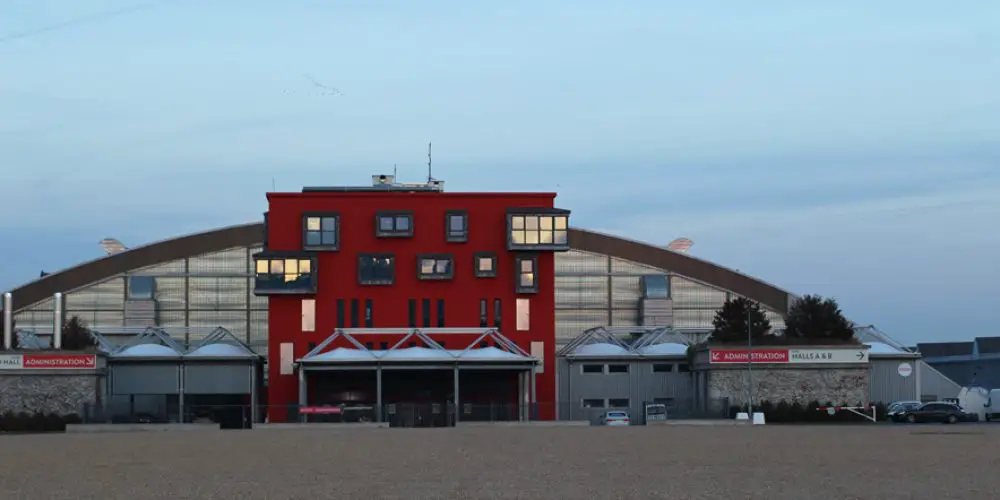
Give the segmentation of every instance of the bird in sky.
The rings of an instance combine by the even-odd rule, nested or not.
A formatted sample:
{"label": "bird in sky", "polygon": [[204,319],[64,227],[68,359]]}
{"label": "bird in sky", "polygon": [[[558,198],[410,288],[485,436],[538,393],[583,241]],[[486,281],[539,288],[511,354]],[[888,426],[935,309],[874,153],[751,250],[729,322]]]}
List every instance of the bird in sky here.
{"label": "bird in sky", "polygon": [[344,94],[338,89],[334,87],[331,87],[321,83],[311,76],[307,74],[304,74],[305,78],[309,80],[312,84],[322,90],[322,95],[329,95],[340,96]]}

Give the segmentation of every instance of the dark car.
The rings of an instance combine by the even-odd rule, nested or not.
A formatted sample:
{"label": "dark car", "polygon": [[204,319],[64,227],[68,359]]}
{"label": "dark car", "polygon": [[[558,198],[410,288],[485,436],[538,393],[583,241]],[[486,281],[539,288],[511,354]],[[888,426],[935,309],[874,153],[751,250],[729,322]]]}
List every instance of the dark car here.
{"label": "dark car", "polygon": [[920,406],[904,408],[891,416],[893,420],[899,422],[917,423],[928,422],[933,422],[954,424],[955,423],[968,420],[966,413],[958,406],[950,403],[935,402],[918,405]]}

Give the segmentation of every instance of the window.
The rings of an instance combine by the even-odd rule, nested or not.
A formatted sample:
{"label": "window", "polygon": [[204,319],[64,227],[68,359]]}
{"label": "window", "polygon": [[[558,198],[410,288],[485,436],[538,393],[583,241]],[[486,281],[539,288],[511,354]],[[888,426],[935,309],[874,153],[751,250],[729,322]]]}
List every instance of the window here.
{"label": "window", "polygon": [[584,408],[604,408],[604,399],[583,399],[581,406]]}
{"label": "window", "polygon": [[462,211],[448,211],[445,217],[446,237],[446,241],[451,242],[465,242],[468,238],[468,216],[466,212]]}
{"label": "window", "polygon": [[667,373],[673,371],[673,364],[653,364],[652,369],[653,373]]}
{"label": "window", "polygon": [[489,343],[487,341],[483,341],[479,343],[479,348],[485,348],[489,347]]}
{"label": "window", "polygon": [[358,275],[359,283],[363,285],[386,285],[394,283],[394,256],[391,254],[361,254],[358,258]]}
{"label": "window", "polygon": [[516,330],[521,331],[525,331],[530,330],[530,299],[518,298],[516,301]]}
{"label": "window", "polygon": [[690,368],[688,364],[682,363],[678,365],[678,371],[682,373],[690,372]]}
{"label": "window", "polygon": [[383,342],[385,341],[381,342],[380,343],[380,349],[383,350],[387,350],[389,346],[388,347],[388,342]]}
{"label": "window", "polygon": [[454,274],[453,269],[453,256],[445,254],[424,254],[417,256],[418,279],[425,280],[445,280],[453,278]]}
{"label": "window", "polygon": [[517,275],[516,293],[535,293],[538,291],[537,280],[537,258],[533,256],[527,257],[516,257]]}
{"label": "window", "polygon": [[315,299],[303,299],[301,302],[301,330],[304,332],[311,332],[315,331],[315,307],[316,303]]}
{"label": "window", "polygon": [[385,238],[394,237],[413,237],[413,214],[410,212],[377,212],[375,221],[376,227],[376,237],[381,237]]}
{"label": "window", "polygon": [[480,327],[485,328],[488,324],[488,303],[487,299],[481,299],[480,304]]}
{"label": "window", "polygon": [[600,364],[582,364],[582,373],[587,374],[604,374],[604,365]]}
{"label": "window", "polygon": [[501,329],[501,321],[502,317],[501,308],[501,299],[497,298],[499,299],[494,299],[494,326],[497,330]]}
{"label": "window", "polygon": [[350,323],[352,328],[359,328],[359,299],[351,299],[351,312],[350,310],[351,318]]}
{"label": "window", "polygon": [[411,328],[417,328],[416,307],[416,299],[408,299],[408,326]]}
{"label": "window", "polygon": [[316,289],[314,272],[314,261],[308,254],[296,253],[262,253],[254,254],[255,264],[255,276],[254,293],[258,295],[281,294],[314,293]]}
{"label": "window", "polygon": [[345,299],[337,299],[336,304],[336,322],[337,328],[345,328]]}
{"label": "window", "polygon": [[365,328],[373,328],[373,299],[365,299]]}
{"label": "window", "polygon": [[444,299],[438,299],[437,304],[437,325],[440,329],[445,327],[445,303]]}
{"label": "window", "polygon": [[370,342],[365,342],[365,348],[370,350],[373,349],[373,342],[368,341]]}
{"label": "window", "polygon": [[608,398],[608,408],[627,408],[630,406],[629,399],[625,398]]}
{"label": "window", "polygon": [[629,364],[609,364],[608,367],[608,374],[623,374],[629,372]]}
{"label": "window", "polygon": [[568,233],[568,223],[569,211],[565,210],[548,208],[541,208],[537,209],[524,209],[508,213],[508,250],[530,250],[534,249],[569,250]]}
{"label": "window", "polygon": [[340,223],[339,214],[333,213],[307,213],[303,215],[303,248],[307,250],[339,250],[339,233]]}
{"label": "window", "polygon": [[653,403],[656,404],[662,404],[668,406],[672,406],[674,403],[674,398],[654,398]]}
{"label": "window", "polygon": [[476,277],[495,277],[497,274],[497,258],[495,253],[489,252],[481,252],[475,254],[474,261],[474,272]]}
{"label": "window", "polygon": [[129,276],[128,281],[128,298],[132,300],[151,300],[155,298],[155,278],[151,276]]}
{"label": "window", "polygon": [[431,299],[422,299],[422,305],[423,327],[428,329],[431,325]]}
{"label": "window", "polygon": [[641,280],[642,297],[648,299],[665,299],[669,298],[669,290],[668,279],[666,275],[642,275]]}

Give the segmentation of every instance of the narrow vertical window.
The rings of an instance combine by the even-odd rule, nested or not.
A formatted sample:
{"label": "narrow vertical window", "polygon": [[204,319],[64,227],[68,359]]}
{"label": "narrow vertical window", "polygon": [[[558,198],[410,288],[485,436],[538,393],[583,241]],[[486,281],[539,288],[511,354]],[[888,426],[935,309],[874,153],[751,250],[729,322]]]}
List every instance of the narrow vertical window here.
{"label": "narrow vertical window", "polygon": [[294,343],[280,343],[280,356],[279,375],[290,375],[294,373]]}
{"label": "narrow vertical window", "polygon": [[516,301],[516,330],[521,331],[525,331],[530,330],[530,299],[524,298],[518,298]]}
{"label": "narrow vertical window", "polygon": [[408,326],[411,328],[417,328],[416,308],[417,309],[416,303],[416,299],[409,299],[408,304]]}
{"label": "narrow vertical window", "polygon": [[346,320],[345,319],[345,299],[337,299],[336,304],[336,328],[344,328]]}
{"label": "narrow vertical window", "polygon": [[536,293],[538,290],[537,275],[537,259],[532,256],[516,257],[517,276],[516,293]]}
{"label": "narrow vertical window", "polygon": [[502,316],[501,307],[501,299],[497,298],[498,299],[494,299],[494,325],[497,330],[501,329],[501,320]]}
{"label": "narrow vertical window", "polygon": [[373,328],[373,299],[365,299],[365,328]]}
{"label": "narrow vertical window", "polygon": [[351,299],[351,328],[359,328],[359,299]]}
{"label": "narrow vertical window", "polygon": [[488,303],[487,299],[481,299],[480,304],[480,309],[479,313],[480,317],[480,327],[484,328],[488,326]]}
{"label": "narrow vertical window", "polygon": [[437,324],[439,328],[445,328],[445,303],[444,299],[438,299],[437,304]]}
{"label": "narrow vertical window", "polygon": [[422,299],[422,305],[423,327],[426,328],[431,327],[431,299]]}
{"label": "narrow vertical window", "polygon": [[301,304],[301,330],[304,332],[311,332],[315,331],[315,299],[302,299]]}

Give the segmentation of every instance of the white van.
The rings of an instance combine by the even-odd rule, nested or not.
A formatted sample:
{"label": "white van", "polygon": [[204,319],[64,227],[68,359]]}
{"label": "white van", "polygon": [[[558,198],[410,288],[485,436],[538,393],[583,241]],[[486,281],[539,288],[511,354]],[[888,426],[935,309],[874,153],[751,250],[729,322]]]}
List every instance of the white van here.
{"label": "white van", "polygon": [[1000,420],[1000,389],[992,389],[989,393],[989,397],[984,405],[985,409],[985,420],[987,421]]}

